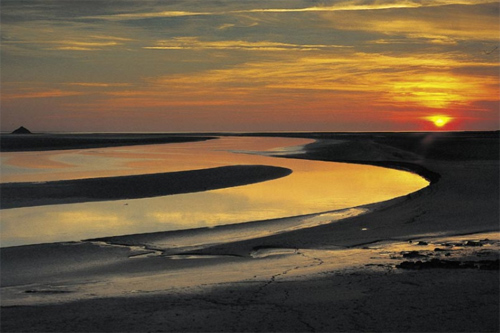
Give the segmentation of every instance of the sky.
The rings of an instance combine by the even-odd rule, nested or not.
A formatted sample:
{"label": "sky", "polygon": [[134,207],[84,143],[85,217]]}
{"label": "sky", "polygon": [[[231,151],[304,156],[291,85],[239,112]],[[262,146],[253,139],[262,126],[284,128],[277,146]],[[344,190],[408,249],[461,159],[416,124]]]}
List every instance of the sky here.
{"label": "sky", "polygon": [[11,131],[22,125],[33,131],[110,132],[311,131],[415,131],[438,130],[499,130],[500,71],[499,62],[500,24],[499,1],[477,0],[266,0],[8,0],[2,0],[0,4],[1,18],[1,131]]}

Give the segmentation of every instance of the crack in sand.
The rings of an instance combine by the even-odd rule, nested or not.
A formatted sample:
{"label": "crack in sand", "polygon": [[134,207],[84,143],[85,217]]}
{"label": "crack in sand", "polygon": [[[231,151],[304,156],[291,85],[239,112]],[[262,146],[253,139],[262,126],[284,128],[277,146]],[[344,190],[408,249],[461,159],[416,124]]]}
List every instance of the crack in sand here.
{"label": "crack in sand", "polygon": [[[295,255],[298,255],[308,260],[312,260],[312,263],[307,265],[297,266],[285,270],[277,274],[272,275],[263,285],[259,287],[257,291],[253,294],[253,298],[259,298],[263,293],[265,289],[276,282],[277,278],[284,276],[293,271],[322,265],[325,262],[320,258],[308,255],[297,248],[294,252]],[[293,307],[287,306],[285,304],[289,299],[290,293],[286,288],[283,292],[284,296],[281,304],[275,303],[266,303],[269,304],[273,304],[279,308],[283,311],[287,311],[295,313],[295,318],[302,324],[306,327],[306,331],[312,332],[316,332],[315,327],[305,320],[303,311],[300,310]],[[264,314],[267,316],[269,314]]]}
{"label": "crack in sand", "polygon": [[216,299],[208,297],[196,297],[191,299],[217,307],[225,307],[238,318],[237,322],[243,321],[251,306],[253,313],[258,313],[258,321],[264,323],[268,323],[273,321],[269,317],[273,313],[277,311],[283,314],[288,314],[303,326],[303,331],[312,332],[317,332],[316,328],[306,320],[306,313],[292,306],[286,304],[291,296],[291,291],[285,288],[278,300],[270,300],[265,297],[271,294],[265,293],[266,289],[279,281],[279,278],[288,275],[290,272],[322,265],[325,262],[320,258],[309,255],[296,248],[287,255],[297,255],[307,260],[305,264],[292,267],[272,275],[261,284],[251,288],[256,288],[254,292],[247,294],[235,295],[236,297],[232,299],[231,292],[227,299]]}
{"label": "crack in sand", "polygon": [[[292,309],[296,314],[297,319],[304,325],[308,328],[308,331],[315,332],[316,332],[316,328],[310,324],[310,323],[305,320],[305,314],[304,312],[299,310],[300,309]],[[302,252],[297,251],[297,255],[298,254],[305,258],[313,260],[313,263],[310,265],[300,267],[301,268],[305,268],[319,266],[323,264],[324,264],[324,262],[321,258],[317,257],[312,257]],[[284,302],[286,302],[289,298],[289,293],[285,288],[285,298]],[[299,267],[296,267],[296,269],[299,269]]]}

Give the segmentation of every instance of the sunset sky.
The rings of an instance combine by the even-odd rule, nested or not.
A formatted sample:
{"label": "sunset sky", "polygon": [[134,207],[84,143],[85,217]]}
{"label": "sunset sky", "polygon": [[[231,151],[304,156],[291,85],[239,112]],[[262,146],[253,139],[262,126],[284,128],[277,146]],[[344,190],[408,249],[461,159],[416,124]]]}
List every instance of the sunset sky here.
{"label": "sunset sky", "polygon": [[432,130],[499,130],[499,60],[500,24],[499,1],[463,0],[356,0],[352,1],[278,0],[158,1],[134,0],[1,0],[1,130],[10,131],[22,125],[34,131],[121,132],[214,131],[409,131]]}

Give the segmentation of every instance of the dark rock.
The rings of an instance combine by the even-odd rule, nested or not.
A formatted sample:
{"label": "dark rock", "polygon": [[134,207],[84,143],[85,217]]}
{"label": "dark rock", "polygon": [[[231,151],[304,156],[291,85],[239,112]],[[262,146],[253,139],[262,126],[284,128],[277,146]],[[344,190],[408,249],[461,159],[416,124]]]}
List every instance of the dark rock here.
{"label": "dark rock", "polygon": [[470,269],[493,270],[499,270],[499,260],[464,261],[465,262],[449,260],[432,259],[432,260],[425,262],[419,261],[413,262],[409,261],[405,261],[396,266],[396,268],[417,270],[426,269],[438,268],[439,269]]}
{"label": "dark rock", "polygon": [[417,258],[426,257],[426,255],[423,255],[421,254],[417,251],[410,251],[408,252],[402,252],[403,258]]}
{"label": "dark rock", "polygon": [[441,264],[442,266],[443,261],[438,259],[432,259],[431,261],[424,263],[423,267],[424,265],[425,267],[423,268],[440,268]]}
{"label": "dark rock", "polygon": [[480,242],[471,241],[467,241],[464,245],[464,246],[468,246],[475,247],[483,246],[484,245]]}
{"label": "dark rock", "polygon": [[402,262],[398,265],[396,265],[396,268],[405,269],[416,269],[416,263],[409,261],[405,261],[403,262]]}
{"label": "dark rock", "polygon": [[420,241],[416,244],[422,246],[428,245],[428,243],[424,241]]}
{"label": "dark rock", "polygon": [[26,128],[22,126],[12,132],[12,134],[31,134],[33,133]]}

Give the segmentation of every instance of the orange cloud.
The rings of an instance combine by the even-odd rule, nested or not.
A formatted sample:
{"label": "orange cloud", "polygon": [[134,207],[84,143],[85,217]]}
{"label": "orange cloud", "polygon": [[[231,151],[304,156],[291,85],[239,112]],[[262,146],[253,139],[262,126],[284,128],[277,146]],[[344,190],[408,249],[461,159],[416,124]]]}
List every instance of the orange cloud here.
{"label": "orange cloud", "polygon": [[[353,118],[352,114],[363,114],[363,119],[385,119],[393,117],[391,111],[418,110],[417,117],[428,115],[433,110],[444,109],[459,110],[463,109],[476,110],[474,103],[485,100],[498,101],[499,77],[455,73],[458,69],[472,66],[485,70],[495,70],[497,65],[493,62],[473,62],[466,59],[455,59],[452,54],[433,58],[423,55],[401,57],[353,52],[348,49],[342,49],[328,57],[319,55],[299,56],[304,53],[287,54],[278,61],[261,61],[249,62],[224,69],[151,77],[135,86],[123,86],[124,90],[101,91],[99,99],[71,107],[93,110],[138,110],[173,108],[193,108],[222,107],[238,109],[245,108],[251,114],[260,110],[273,110],[278,120],[278,114],[289,113],[293,110],[309,115],[313,112],[318,117]],[[365,112],[376,109],[375,113]]]}
{"label": "orange cloud", "polygon": [[46,98],[63,97],[69,96],[82,95],[82,92],[74,91],[65,91],[57,89],[52,89],[54,90],[40,91],[19,92],[9,93],[2,93],[1,97],[3,101],[4,100],[19,99]]}
{"label": "orange cloud", "polygon": [[61,41],[51,41],[50,44],[56,44],[56,46],[47,48],[45,49],[52,50],[60,50],[81,51],[95,51],[100,50],[105,47],[110,47],[120,45],[121,43],[113,41],[105,42],[90,42],[78,41],[65,40]]}
{"label": "orange cloud", "polygon": [[70,83],[65,83],[65,85],[73,86],[90,87],[106,88],[107,87],[127,87],[132,85],[129,83],[114,83],[94,82],[72,82]]}
{"label": "orange cloud", "polygon": [[290,57],[279,62],[259,62],[247,63],[227,69],[213,70],[192,74],[181,74],[148,79],[152,87],[168,87],[172,90],[187,90],[213,94],[216,91],[223,91],[226,97],[234,93],[250,92],[262,89],[336,91],[347,91],[361,93],[377,93],[381,96],[378,102],[409,103],[438,108],[443,108],[452,103],[467,103],[484,99],[497,99],[498,77],[487,77],[453,74],[451,70],[468,66],[496,69],[496,63],[461,61],[445,55],[440,58],[431,58],[424,56],[413,56],[393,57],[377,54],[355,53],[346,53],[328,57]]}
{"label": "orange cloud", "polygon": [[[500,35],[500,23],[497,15],[487,15],[483,12],[478,12],[475,6],[466,7],[442,6],[444,7],[424,8],[427,6],[417,6],[422,8],[418,9],[378,11],[374,11],[368,15],[358,12],[335,13],[331,12],[322,13],[321,17],[329,22],[329,26],[342,30],[351,30],[382,33],[391,36],[405,36],[407,44],[417,39],[426,39],[435,44],[454,44],[458,40],[485,40],[498,42]],[[478,5],[483,4],[489,7],[492,13],[498,11],[499,3],[490,1],[455,1],[448,4]],[[392,39],[381,39],[380,41],[385,44],[392,43]],[[400,43],[402,39],[396,39],[394,43]]]}

